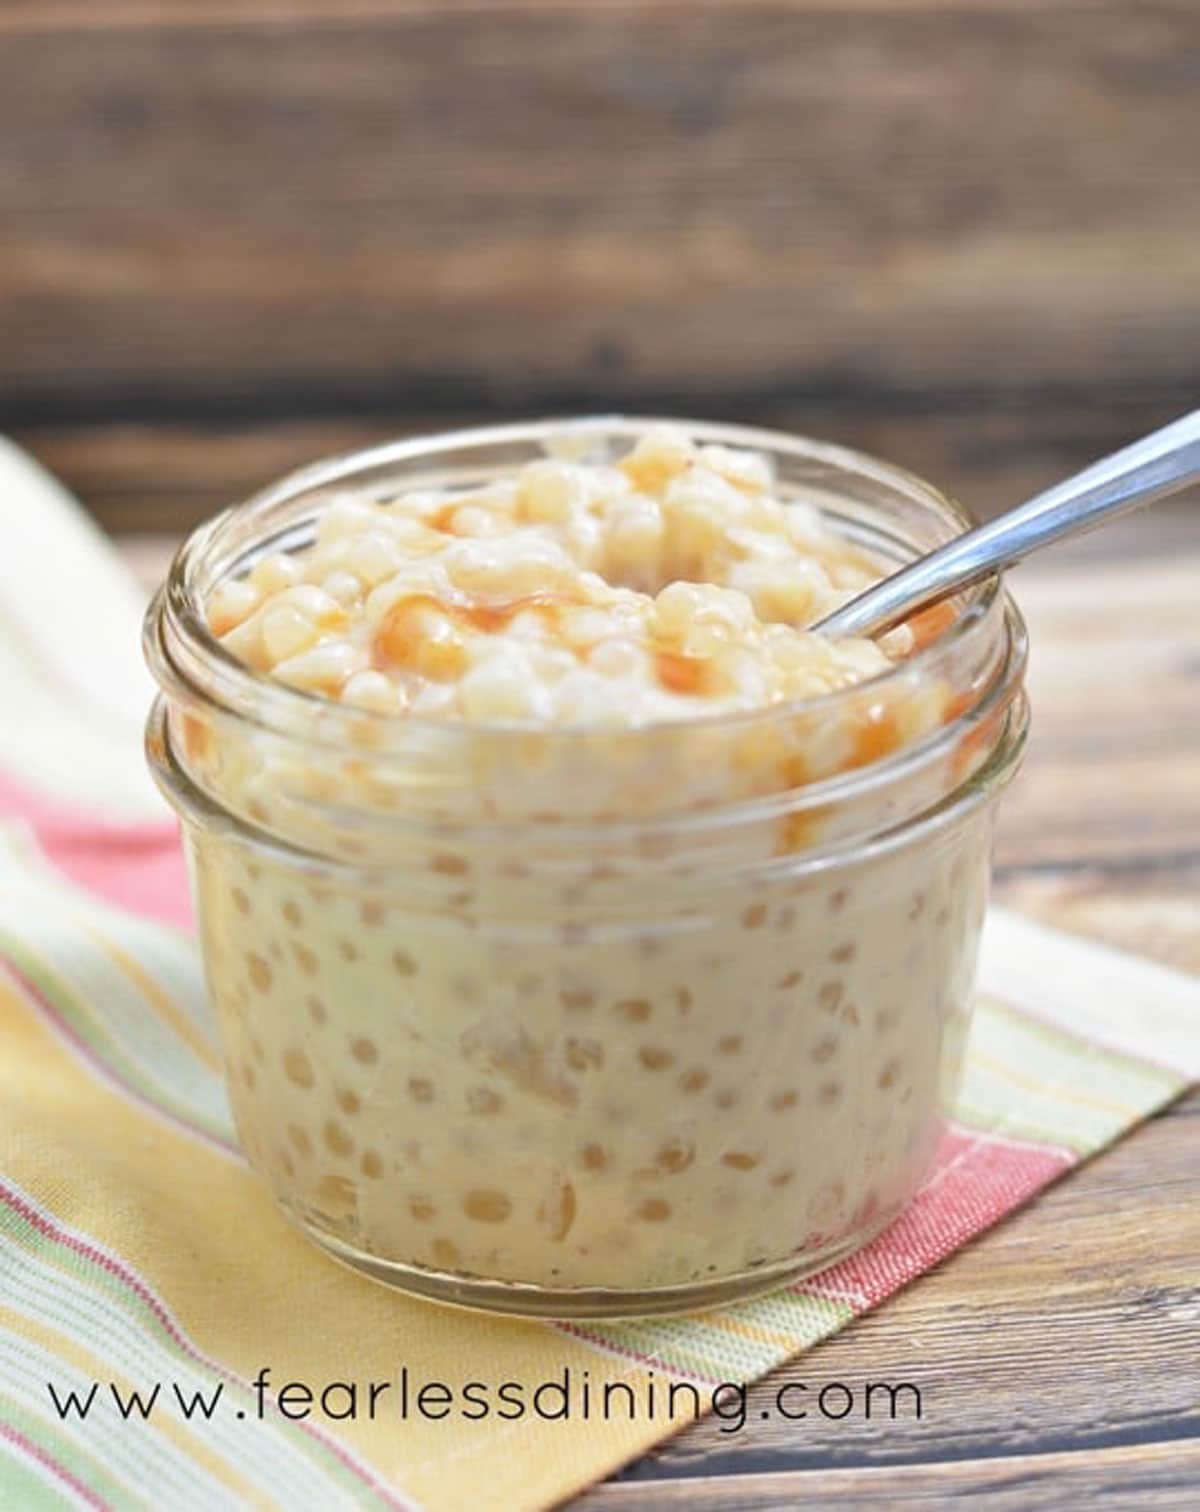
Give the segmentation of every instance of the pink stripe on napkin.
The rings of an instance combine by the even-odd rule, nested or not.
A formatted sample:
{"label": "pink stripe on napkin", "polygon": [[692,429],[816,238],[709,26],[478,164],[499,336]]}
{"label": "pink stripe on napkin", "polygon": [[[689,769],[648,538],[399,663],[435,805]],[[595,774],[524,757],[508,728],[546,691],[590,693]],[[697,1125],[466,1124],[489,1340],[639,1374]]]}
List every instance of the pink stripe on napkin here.
{"label": "pink stripe on napkin", "polygon": [[99,819],[93,814],[35,793],[0,771],[0,821],[15,821],[32,832],[44,856],[69,879],[118,907],[186,929],[192,928],[192,912],[177,822],[172,819],[121,823]]}

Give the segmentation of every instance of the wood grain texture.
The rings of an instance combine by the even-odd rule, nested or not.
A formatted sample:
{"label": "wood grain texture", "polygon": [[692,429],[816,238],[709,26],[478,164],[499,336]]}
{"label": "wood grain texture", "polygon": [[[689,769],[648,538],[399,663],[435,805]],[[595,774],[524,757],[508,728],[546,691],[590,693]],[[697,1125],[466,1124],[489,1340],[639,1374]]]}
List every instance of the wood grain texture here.
{"label": "wood grain texture", "polygon": [[[1069,1511],[1087,1503],[1170,1512],[1194,1508],[1200,1478],[1200,1092],[1180,1101],[854,1325],[751,1387],[746,1428],[735,1436],[712,1418],[693,1425],[576,1502],[581,1512],[685,1508],[732,1512],[801,1507],[937,1509],[962,1496],[994,1512]],[[1200,973],[1200,513],[1187,505],[1176,516],[1145,515],[1134,540],[1119,528],[1027,564],[1013,581],[1031,630],[1034,731],[1026,766],[1004,803],[999,833],[999,899],[1051,922]],[[761,1419],[783,1382],[809,1384],[914,1381],[922,1392],[923,1415],[881,1422]],[[130,544],[126,552],[148,584],[160,575],[170,550],[158,536]]]}
{"label": "wood grain texture", "polygon": [[[441,412],[399,412],[384,418],[342,415],[268,422],[27,424],[10,433],[70,485],[106,527],[118,533],[180,532],[294,468],[329,455],[413,434],[484,422],[496,416],[483,409]],[[849,445],[899,463],[960,498],[982,517],[1008,507],[1117,446],[1174,418],[1185,405],[1148,392],[1104,404],[1039,402],[1036,397],[985,400],[954,413],[898,404],[809,400],[723,405],[698,393],[652,412],[754,423]],[[1194,539],[1190,506],[1165,504],[1156,509],[1154,531],[1147,530],[1140,519],[1121,531],[1122,546],[1140,553],[1161,547],[1165,530],[1185,545]],[[1093,555],[1109,548],[1085,546]]]}
{"label": "wood grain texture", "polygon": [[1200,331],[1200,183],[1194,165],[1200,74],[1194,0],[1039,5],[1019,0],[857,0],[851,5],[805,3],[350,3],[326,0],[244,6],[105,0],[84,4],[1,2],[0,57],[0,425],[125,421],[215,425],[286,416],[398,425],[421,415],[628,406],[756,415],[826,403],[852,416],[1026,414],[1017,439],[1037,437],[1038,415],[1058,406],[1113,441],[1132,393],[1167,414],[1184,407]]}

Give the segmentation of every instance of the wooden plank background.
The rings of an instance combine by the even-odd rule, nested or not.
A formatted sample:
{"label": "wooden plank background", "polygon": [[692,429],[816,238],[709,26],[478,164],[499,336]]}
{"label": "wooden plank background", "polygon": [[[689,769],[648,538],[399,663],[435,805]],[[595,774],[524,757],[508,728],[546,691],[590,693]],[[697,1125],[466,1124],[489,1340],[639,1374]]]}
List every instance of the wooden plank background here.
{"label": "wooden plank background", "polygon": [[985,511],[1194,402],[1200,334],[1200,25],[1195,0],[883,0],[695,3],[544,0],[263,0],[0,0],[0,423],[54,467],[117,529],[180,528],[287,467],[358,441],[485,416],[622,408],[755,419],[855,442],[926,472]]}

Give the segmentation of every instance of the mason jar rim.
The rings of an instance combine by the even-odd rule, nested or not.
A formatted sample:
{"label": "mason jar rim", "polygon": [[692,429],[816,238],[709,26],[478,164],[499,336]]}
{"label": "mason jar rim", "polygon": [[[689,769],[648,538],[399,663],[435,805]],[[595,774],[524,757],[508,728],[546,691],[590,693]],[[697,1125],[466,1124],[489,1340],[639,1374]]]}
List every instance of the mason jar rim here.
{"label": "mason jar rim", "polygon": [[[902,845],[909,845],[980,806],[1007,784],[1020,762],[1027,738],[1030,707],[1020,679],[1027,655],[1023,635],[1014,636],[1012,656],[970,722],[977,728],[995,728],[997,735],[981,765],[929,805],[897,818],[893,824],[774,858],[772,864],[793,873],[812,872],[842,863],[848,855],[859,863]],[[893,761],[882,761],[794,789],[718,806],[641,816],[617,822],[594,819],[565,820],[552,826],[559,849],[580,852],[601,832],[608,843],[665,828],[680,838],[784,817],[861,799],[901,777]],[[308,856],[307,846],[232,812],[180,761],[170,739],[166,702],[161,693],[152,706],[146,729],[146,750],[152,774],[163,793],[184,818],[209,825],[219,816],[256,847]],[[455,827],[456,846],[511,845],[513,828],[522,829],[530,822],[524,817],[509,821],[473,819]],[[900,753],[904,769],[913,770],[941,759],[966,735],[960,720]],[[445,822],[420,815],[407,819],[387,816],[386,829],[398,823],[420,834],[443,830]],[[364,870],[361,860],[322,853],[321,868],[356,875]]]}

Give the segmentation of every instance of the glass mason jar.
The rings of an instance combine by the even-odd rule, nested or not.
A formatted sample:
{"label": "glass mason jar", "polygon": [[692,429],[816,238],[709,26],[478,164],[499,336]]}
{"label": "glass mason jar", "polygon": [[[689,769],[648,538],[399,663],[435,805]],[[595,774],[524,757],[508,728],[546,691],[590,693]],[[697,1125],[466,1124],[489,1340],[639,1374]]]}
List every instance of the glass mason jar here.
{"label": "glass mason jar", "polygon": [[[209,992],[218,1016],[230,1099],[245,1152],[285,1212],[320,1246],[367,1275],[439,1300],[560,1318],[648,1314],[717,1304],[768,1289],[848,1255],[896,1216],[925,1176],[958,1083],[988,882],[994,801],[1019,761],[1026,728],[1024,625],[995,580],[961,597],[954,620],[879,679],[817,699],[690,721],[621,728],[487,726],[365,713],[279,685],[239,664],[208,632],[201,603],[214,584],[266,554],[307,544],[322,506],[338,493],[382,498],[408,488],[476,486],[568,444],[603,459],[627,448],[650,421],[597,418],[481,429],[393,444],[305,469],[198,529],[182,548],[147,617],[147,655],[161,688],[147,727],[150,765],[182,819]],[[968,526],[963,511],[917,478],[861,454],[764,430],[682,421],[693,439],[756,449],[776,465],[779,496],[816,502],[840,534],[897,565]],[[927,733],[890,752],[863,743],[884,695],[919,698],[932,687],[950,695]]]}

